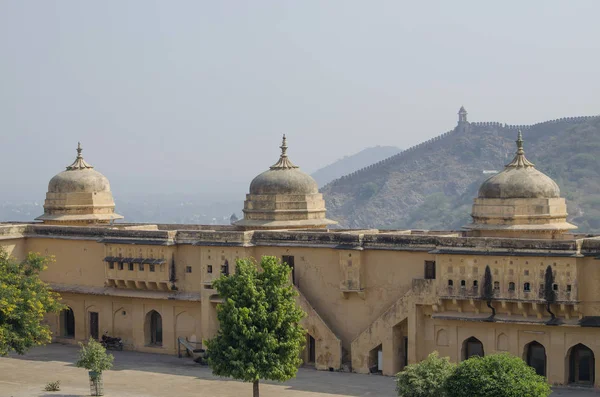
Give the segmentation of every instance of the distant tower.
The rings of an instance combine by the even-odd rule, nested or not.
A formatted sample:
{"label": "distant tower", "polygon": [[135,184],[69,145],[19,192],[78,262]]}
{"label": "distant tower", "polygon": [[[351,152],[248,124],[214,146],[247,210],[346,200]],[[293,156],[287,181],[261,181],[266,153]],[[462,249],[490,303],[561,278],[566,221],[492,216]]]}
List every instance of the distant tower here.
{"label": "distant tower", "polygon": [[458,120],[459,124],[462,123],[466,123],[468,122],[467,117],[467,112],[464,107],[462,105],[458,113],[459,118]]}
{"label": "distant tower", "polygon": [[467,119],[467,112],[463,105],[460,107],[458,114],[458,123],[457,127],[460,132],[468,132],[469,128],[469,123]]}

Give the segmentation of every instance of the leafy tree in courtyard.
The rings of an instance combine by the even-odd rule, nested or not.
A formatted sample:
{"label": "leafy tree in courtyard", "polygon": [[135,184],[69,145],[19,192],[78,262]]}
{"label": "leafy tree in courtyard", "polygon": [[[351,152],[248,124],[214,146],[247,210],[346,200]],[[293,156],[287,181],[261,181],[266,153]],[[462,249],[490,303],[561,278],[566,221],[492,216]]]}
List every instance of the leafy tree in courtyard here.
{"label": "leafy tree in courtyard", "polygon": [[491,271],[488,264],[485,269],[483,288],[482,293],[482,297],[485,301],[487,305],[492,311],[492,313],[488,320],[492,322],[496,314],[496,310],[491,304],[494,297],[494,293],[492,276]]}
{"label": "leafy tree in courtyard", "polygon": [[262,257],[259,270],[256,262],[250,259],[238,260],[235,273],[229,276],[222,276],[213,284],[223,299],[223,303],[218,306],[219,331],[213,339],[206,342],[209,363],[215,375],[231,377],[247,382],[253,382],[253,397],[259,397],[259,379],[284,381],[294,377],[301,362],[300,355],[305,339],[305,330],[298,324],[305,314],[297,305],[294,298],[296,293],[289,281],[290,269],[287,265],[281,264],[277,257]]}
{"label": "leafy tree in courtyard", "polygon": [[472,357],[460,363],[453,374],[447,379],[446,386],[447,397],[547,397],[552,392],[545,378],[536,374],[535,369],[527,365],[521,358],[507,354],[495,354],[483,357]]}
{"label": "leafy tree in courtyard", "polygon": [[545,272],[544,289],[544,299],[546,302],[546,311],[551,315],[551,319],[547,323],[547,325],[558,325],[559,321],[558,322],[555,315],[551,310],[551,304],[556,303],[556,293],[554,290],[554,281],[555,281],[553,272],[552,267],[548,265]]}
{"label": "leafy tree in courtyard", "polygon": [[452,375],[456,366],[450,363],[448,357],[440,358],[437,352],[433,352],[423,361],[419,363],[406,366],[404,370],[396,375],[396,390],[399,396],[406,397],[446,397],[445,387],[447,378]]}
{"label": "leafy tree in courtyard", "polygon": [[51,291],[48,286],[39,278],[39,273],[45,269],[51,259],[30,252],[24,262],[18,262],[7,254],[4,250],[0,249],[0,356],[5,355],[12,351],[23,354],[31,347],[51,342],[51,332],[48,326],[41,323],[45,314],[51,312],[58,312],[64,307],[59,302],[60,298],[58,294]]}

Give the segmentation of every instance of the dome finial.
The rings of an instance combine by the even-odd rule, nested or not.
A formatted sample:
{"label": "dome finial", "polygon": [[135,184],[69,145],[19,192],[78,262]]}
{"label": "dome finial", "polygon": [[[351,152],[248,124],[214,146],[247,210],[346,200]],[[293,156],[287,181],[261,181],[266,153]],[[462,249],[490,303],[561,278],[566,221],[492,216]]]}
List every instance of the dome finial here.
{"label": "dome finial", "polygon": [[95,168],[84,161],[82,154],[82,148],[80,142],[78,142],[78,145],[76,150],[77,152],[77,156],[74,162],[70,165],[65,168],[68,170],[75,170],[90,169]]}
{"label": "dome finial", "polygon": [[281,153],[279,161],[277,163],[270,167],[270,169],[287,169],[298,168],[298,166],[294,165],[288,158],[286,153],[288,148],[287,144],[287,140],[285,134],[283,134],[283,136],[282,143],[280,147],[281,149]]}
{"label": "dome finial", "polygon": [[521,167],[532,167],[535,165],[529,161],[525,157],[524,153],[523,144],[522,132],[519,128],[518,132],[518,136],[516,142],[517,146],[517,150],[516,154],[514,158],[506,167],[520,168]]}

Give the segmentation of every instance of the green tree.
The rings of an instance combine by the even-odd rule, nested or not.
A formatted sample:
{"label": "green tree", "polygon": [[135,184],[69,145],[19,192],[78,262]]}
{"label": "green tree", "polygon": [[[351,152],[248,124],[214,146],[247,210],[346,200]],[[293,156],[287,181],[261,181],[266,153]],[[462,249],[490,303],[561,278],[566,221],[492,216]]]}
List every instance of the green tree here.
{"label": "green tree", "polygon": [[546,311],[551,315],[551,319],[546,323],[549,325],[559,325],[555,315],[551,310],[551,305],[556,302],[556,293],[554,290],[554,282],[555,280],[552,268],[550,265],[548,265],[545,272],[544,289],[544,299],[546,303]]}
{"label": "green tree", "polygon": [[260,262],[261,272],[253,259],[238,260],[235,273],[229,276],[223,275],[213,284],[224,301],[217,307],[220,329],[214,338],[206,342],[209,363],[215,375],[231,377],[247,382],[253,382],[253,397],[259,397],[259,379],[284,381],[294,377],[301,362],[300,355],[305,339],[305,330],[298,324],[305,314],[297,305],[294,298],[297,293],[290,284],[289,277],[291,269],[285,264],[280,263],[276,257],[264,256]]}
{"label": "green tree", "polygon": [[448,357],[440,358],[437,352],[433,352],[423,361],[419,363],[406,366],[404,370],[396,375],[396,390],[399,396],[406,397],[446,397],[445,387],[447,378],[452,375],[456,365],[451,364]]}
{"label": "green tree", "polygon": [[487,305],[492,311],[492,313],[488,320],[492,322],[496,314],[496,310],[491,304],[494,297],[494,293],[492,276],[490,268],[488,264],[485,269],[484,280],[482,292],[482,299],[484,299]]}
{"label": "green tree", "polygon": [[52,334],[48,326],[42,323],[45,315],[51,312],[58,312],[65,307],[59,303],[60,296],[50,290],[49,286],[40,279],[39,273],[45,269],[51,258],[41,256],[30,252],[24,262],[18,262],[7,254],[4,250],[0,249],[0,356],[7,355],[11,350],[23,355],[29,348],[38,345],[42,345],[50,342]]}
{"label": "green tree", "polygon": [[535,369],[527,365],[521,358],[504,353],[482,357],[474,356],[460,363],[453,374],[447,380],[446,385],[447,397],[461,397],[465,396],[476,397],[547,397],[551,392],[550,388],[544,377],[536,374]]}

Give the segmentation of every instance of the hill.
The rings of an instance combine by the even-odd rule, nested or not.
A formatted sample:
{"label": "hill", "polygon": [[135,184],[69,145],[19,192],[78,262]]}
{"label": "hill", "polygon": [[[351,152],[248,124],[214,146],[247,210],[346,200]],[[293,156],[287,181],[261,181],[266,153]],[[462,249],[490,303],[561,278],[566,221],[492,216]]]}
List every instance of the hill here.
{"label": "hill", "polygon": [[527,158],[541,171],[553,178],[561,188],[561,195],[567,199],[570,221],[576,224],[581,232],[600,232],[600,117],[573,117],[549,121],[529,126],[515,126],[495,122],[473,123],[460,123],[456,128],[437,137],[330,183],[322,189],[328,209],[328,216],[340,222],[341,227],[413,228],[434,229],[458,229],[469,222],[471,205],[480,185],[489,175],[489,170],[501,171],[514,155],[517,130],[523,130]]}
{"label": "hill", "polygon": [[376,146],[367,148],[353,155],[346,156],[316,171],[311,175],[317,182],[319,186],[323,186],[328,183],[336,179],[361,169],[369,165],[399,153],[402,150],[393,146]]}

